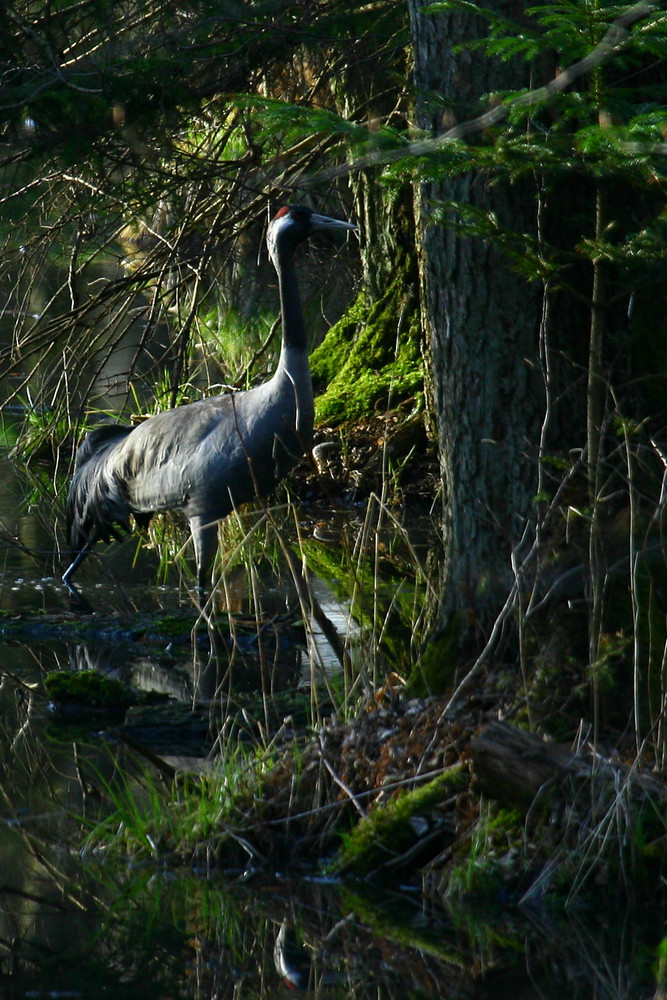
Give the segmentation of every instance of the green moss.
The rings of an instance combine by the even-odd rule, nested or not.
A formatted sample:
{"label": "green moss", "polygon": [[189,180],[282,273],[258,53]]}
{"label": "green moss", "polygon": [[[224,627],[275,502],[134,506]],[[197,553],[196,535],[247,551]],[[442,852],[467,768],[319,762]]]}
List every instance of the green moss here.
{"label": "green moss", "polygon": [[460,763],[451,767],[443,774],[421,787],[400,795],[383,806],[377,807],[361,820],[347,836],[333,866],[335,871],[347,870],[364,875],[374,872],[378,867],[408,851],[420,838],[411,821],[417,817],[428,820],[441,803],[466,787],[468,782],[468,774],[466,766]]}
{"label": "green moss", "polygon": [[124,684],[115,679],[107,678],[95,671],[72,672],[68,671],[58,671],[47,674],[44,683],[47,693],[55,704],[75,703],[87,706],[91,708],[116,709],[127,707],[131,700],[130,693]]}
{"label": "green moss", "polygon": [[445,627],[430,639],[408,679],[406,690],[406,697],[422,697],[443,692],[453,683],[454,675],[460,659],[461,628],[460,615],[452,613]]}
{"label": "green moss", "polygon": [[406,313],[406,292],[412,285],[407,261],[397,263],[396,276],[384,295],[377,301],[369,303],[363,292],[344,317],[330,329],[322,344],[311,354],[311,367],[316,386],[327,386],[316,400],[316,421],[333,425],[362,418],[379,403],[386,404],[390,394],[394,402],[411,396],[423,389],[423,361],[421,352],[419,316],[416,308]]}
{"label": "green moss", "polygon": [[194,620],[192,615],[188,613],[187,615],[166,615],[155,620],[149,631],[159,637],[188,638],[191,636]]}

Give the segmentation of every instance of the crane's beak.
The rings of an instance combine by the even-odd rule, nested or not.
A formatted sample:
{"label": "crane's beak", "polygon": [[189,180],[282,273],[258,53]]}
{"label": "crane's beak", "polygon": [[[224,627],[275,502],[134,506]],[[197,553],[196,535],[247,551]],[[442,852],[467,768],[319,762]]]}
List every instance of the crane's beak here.
{"label": "crane's beak", "polygon": [[312,231],[320,231],[337,229],[352,230],[356,230],[357,226],[348,222],[313,213],[310,218],[310,223]]}

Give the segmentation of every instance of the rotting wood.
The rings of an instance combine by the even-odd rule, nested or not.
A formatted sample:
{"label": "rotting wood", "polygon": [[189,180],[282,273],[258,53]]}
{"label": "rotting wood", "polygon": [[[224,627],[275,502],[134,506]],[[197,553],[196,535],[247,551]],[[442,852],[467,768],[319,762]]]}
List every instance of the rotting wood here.
{"label": "rotting wood", "polygon": [[630,768],[610,761],[594,753],[572,753],[567,748],[500,721],[493,721],[484,727],[471,743],[470,750],[473,773],[482,790],[496,801],[526,810],[532,806],[539,795],[545,806],[548,802],[571,799],[584,782],[589,783],[594,780],[611,789],[617,789],[631,781],[634,793],[640,798],[649,798],[664,805],[667,800],[667,787],[657,780],[645,774],[632,773]]}

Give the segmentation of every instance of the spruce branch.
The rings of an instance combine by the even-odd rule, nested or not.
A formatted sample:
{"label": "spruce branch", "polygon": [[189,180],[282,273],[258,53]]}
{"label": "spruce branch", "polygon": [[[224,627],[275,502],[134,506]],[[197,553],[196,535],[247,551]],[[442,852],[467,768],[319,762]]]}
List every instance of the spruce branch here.
{"label": "spruce branch", "polygon": [[[532,107],[544,103],[565,90],[577,79],[603,64],[622,48],[628,37],[631,26],[654,12],[657,6],[644,0],[638,1],[612,22],[602,39],[587,55],[559,72],[549,83],[519,95],[508,101],[497,105],[478,116],[455,125],[436,137],[410,142],[390,150],[376,150],[347,164],[318,173],[311,179],[311,183],[350,175],[374,166],[384,166],[409,157],[420,157],[443,151],[449,144],[485,130],[505,120],[517,109]],[[656,144],[656,152],[667,152],[667,143]],[[303,185],[304,179],[299,177],[299,186]]]}

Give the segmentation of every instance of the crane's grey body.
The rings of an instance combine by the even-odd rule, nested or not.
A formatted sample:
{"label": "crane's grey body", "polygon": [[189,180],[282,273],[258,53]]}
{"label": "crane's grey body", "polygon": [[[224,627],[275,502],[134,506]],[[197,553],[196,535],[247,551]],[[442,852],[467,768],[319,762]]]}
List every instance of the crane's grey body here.
{"label": "crane's grey body", "polygon": [[351,224],[316,215],[299,206],[282,210],[271,223],[266,241],[279,278],[283,337],[279,363],[271,380],[247,391],[207,398],[155,415],[136,426],[108,425],[93,430],[80,446],[67,504],[69,545],[76,557],[62,578],[70,591],[81,603],[85,603],[70,578],[97,540],[107,541],[130,528],[130,514],[141,525],[147,524],[154,513],[170,510],[182,512],[189,521],[195,548],[198,587],[206,588],[217,544],[217,522],[239,504],[270,492],[311,447],[313,427],[313,397],[307,345],[293,260],[294,247],[314,229],[355,228]]}

